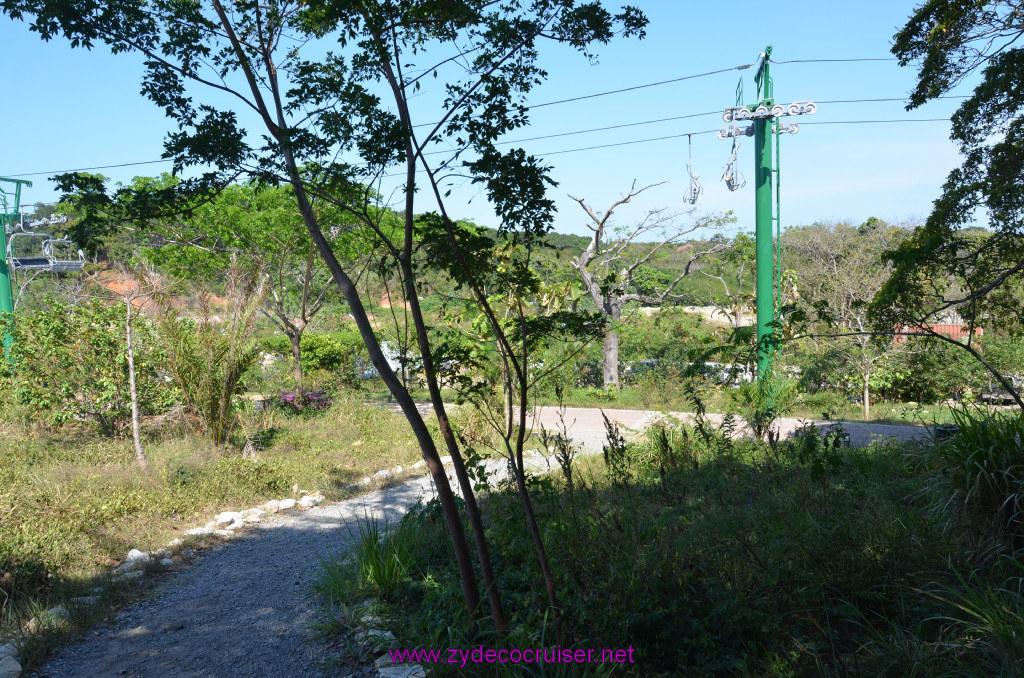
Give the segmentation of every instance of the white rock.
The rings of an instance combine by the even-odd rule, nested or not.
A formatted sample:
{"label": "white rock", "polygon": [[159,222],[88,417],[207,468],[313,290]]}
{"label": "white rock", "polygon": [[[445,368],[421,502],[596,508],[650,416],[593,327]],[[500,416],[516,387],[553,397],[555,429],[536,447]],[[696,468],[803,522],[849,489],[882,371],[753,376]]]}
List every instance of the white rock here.
{"label": "white rock", "polygon": [[63,605],[59,605],[46,611],[46,615],[53,616],[63,618],[67,618],[69,615],[67,609]]}
{"label": "white rock", "polygon": [[89,607],[97,605],[101,599],[97,596],[85,596],[81,597],[72,598],[70,602],[74,605],[82,607]]}
{"label": "white rock", "polygon": [[306,508],[310,508],[316,505],[316,501],[314,497],[310,496],[305,496],[300,499],[298,503],[302,506]]}
{"label": "white rock", "polygon": [[208,527],[198,527],[189,530],[185,532],[186,535],[191,536],[207,536],[213,534],[213,529]]}
{"label": "white rock", "polygon": [[22,668],[20,662],[13,657],[8,656],[0,659],[0,678],[17,678],[22,675]]}
{"label": "white rock", "polygon": [[133,549],[128,552],[126,560],[129,562],[135,562],[141,564],[148,563],[151,559],[150,554],[137,549]]}
{"label": "white rock", "polygon": [[279,506],[280,510],[289,510],[295,507],[297,503],[294,499],[291,498],[281,499]]}
{"label": "white rock", "polygon": [[394,473],[397,475],[402,473],[404,469],[401,465],[397,465],[394,469]]}
{"label": "white rock", "polygon": [[178,547],[182,545],[183,541],[179,538],[175,538],[170,542],[168,546],[173,549]]}
{"label": "white rock", "polygon": [[412,465],[412,468],[421,468],[427,465],[425,460],[419,460]]}
{"label": "white rock", "polygon": [[271,500],[266,503],[261,507],[269,513],[276,513],[280,508],[280,502],[276,500]]}
{"label": "white rock", "polygon": [[173,553],[168,549],[162,549],[155,551],[151,552],[151,556],[155,559],[160,560],[170,557]]}
{"label": "white rock", "polygon": [[223,538],[230,538],[236,535],[235,533],[228,529],[224,529],[220,530],[215,530],[215,534]]}
{"label": "white rock", "polygon": [[160,565],[164,567],[169,567],[174,566],[175,562],[173,559],[169,558],[165,558],[160,561]]}
{"label": "white rock", "polygon": [[243,520],[245,524],[256,524],[262,521],[262,517],[258,515],[248,515]]}
{"label": "white rock", "polygon": [[447,455],[442,457],[441,458],[440,460],[442,464],[452,464],[452,457]]}
{"label": "white rock", "polygon": [[359,485],[368,485],[372,482],[370,478],[369,477],[365,477],[360,481]]}
{"label": "white rock", "polygon": [[395,665],[391,657],[390,653],[386,653],[377,658],[374,663],[375,668],[380,669]]}
{"label": "white rock", "polygon": [[6,643],[0,647],[0,657],[18,657],[18,651],[13,643]]}
{"label": "white rock", "polygon": [[257,517],[261,517],[267,515],[267,511],[257,507],[258,508],[252,508],[241,512],[243,518],[248,518],[253,516]]}
{"label": "white rock", "polygon": [[214,517],[214,519],[218,526],[228,526],[242,522],[243,518],[242,514],[238,512],[223,512]]}
{"label": "white rock", "polygon": [[385,480],[392,478],[392,473],[388,470],[384,470],[380,470],[374,473],[373,476],[375,478],[379,478]]}
{"label": "white rock", "polygon": [[217,522],[215,521],[210,521],[204,526],[208,529],[212,531],[217,529],[219,526]]}
{"label": "white rock", "polygon": [[225,530],[231,531],[238,530],[246,525],[245,521],[240,519],[238,522],[233,522],[225,526]]}

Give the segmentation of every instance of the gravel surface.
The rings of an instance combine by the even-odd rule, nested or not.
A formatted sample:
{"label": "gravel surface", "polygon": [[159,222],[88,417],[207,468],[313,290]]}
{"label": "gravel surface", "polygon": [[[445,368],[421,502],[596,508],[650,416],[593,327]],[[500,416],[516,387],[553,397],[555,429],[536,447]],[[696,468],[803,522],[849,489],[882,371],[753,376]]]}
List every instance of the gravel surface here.
{"label": "gravel surface", "polygon": [[323,667],[326,643],[313,637],[311,626],[316,620],[315,602],[306,598],[320,559],[348,547],[357,521],[370,514],[383,521],[400,517],[419,497],[432,497],[432,486],[426,475],[399,486],[301,512],[282,512],[222,546],[204,551],[195,561],[160,584],[151,598],[123,610],[111,624],[96,627],[85,639],[59,651],[36,673],[42,678],[162,677],[171,678],[324,678],[350,675],[354,667]]}

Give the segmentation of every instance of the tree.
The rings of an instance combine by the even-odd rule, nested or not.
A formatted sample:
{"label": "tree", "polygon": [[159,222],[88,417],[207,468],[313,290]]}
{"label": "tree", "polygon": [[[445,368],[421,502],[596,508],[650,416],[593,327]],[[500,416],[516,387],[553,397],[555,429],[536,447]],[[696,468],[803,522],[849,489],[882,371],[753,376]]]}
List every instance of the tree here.
{"label": "tree", "polygon": [[153,271],[142,268],[133,268],[126,264],[120,267],[117,284],[111,288],[125,305],[125,352],[127,365],[131,411],[131,423],[133,446],[138,464],[144,469],[149,465],[142,442],[140,419],[141,409],[138,384],[138,372],[135,359],[136,349],[135,331],[134,326],[140,317],[144,306],[156,295],[164,293],[168,286]]}
{"label": "tree", "polygon": [[784,246],[799,281],[799,295],[803,304],[818,310],[821,318],[827,321],[842,337],[835,338],[836,344],[830,347],[830,360],[835,367],[845,366],[859,385],[864,419],[870,419],[871,394],[873,389],[889,387],[899,371],[899,365],[893,361],[893,356],[901,347],[890,334],[897,329],[892,327],[888,336],[874,336],[868,315],[869,305],[887,277],[889,268],[883,258],[885,252],[895,247],[908,233],[904,230],[874,219],[857,228],[848,223],[823,223],[787,230],[783,238]]}
{"label": "tree", "polygon": [[[613,227],[611,220],[616,210],[656,184],[637,188],[635,181],[629,191],[614,202],[603,212],[596,211],[582,199],[569,195],[586,213],[590,220],[587,225],[593,234],[587,247],[571,264],[579,272],[586,293],[590,294],[598,309],[606,318],[603,351],[603,383],[606,388],[619,388],[619,328],[626,303],[637,302],[650,306],[659,306],[669,299],[677,286],[709,253],[719,248],[694,248],[687,256],[682,272],[654,292],[646,293],[636,289],[637,274],[660,252],[667,246],[681,243],[684,237],[702,228],[722,225],[727,218],[708,216],[686,223],[680,221],[680,215],[664,209],[651,211],[639,222],[630,228]],[[644,242],[655,237],[653,242]]]}
{"label": "tree", "polygon": [[[174,187],[129,201],[124,217],[192,209],[241,174],[290,186],[307,230],[353,315],[374,365],[414,430],[438,494],[452,541],[471,629],[476,629],[479,593],[460,515],[433,438],[406,387],[388,365],[352,276],[332,251],[312,202],[316,197],[333,203],[360,221],[399,273],[415,331],[423,372],[442,437],[454,463],[476,543],[482,577],[497,630],[506,628],[479,514],[457,440],[441,400],[432,347],[418,299],[414,253],[424,232],[416,226],[416,194],[420,185],[437,206],[432,230],[444,235],[472,293],[500,342],[509,342],[463,247],[464,239],[447,210],[444,180],[458,162],[473,183],[481,183],[501,222],[498,234],[533,240],[551,229],[553,203],[547,198],[548,168],[521,149],[497,150],[498,137],[529,123],[526,94],[547,75],[538,62],[540,40],[549,38],[592,56],[592,47],[620,34],[642,36],[647,18],[630,6],[614,16],[596,2],[577,3],[573,0],[453,0],[446,2],[383,1],[370,3],[274,0],[225,4],[220,0],[144,5],[128,0],[70,6],[63,0],[2,0],[2,8],[14,18],[33,17],[32,28],[45,38],[63,35],[78,47],[105,41],[115,51],[140,51],[147,59],[142,92],[166,111],[178,126],[164,144],[178,171],[193,166],[216,168]],[[404,178],[397,205],[402,220],[397,234],[383,220],[384,211],[373,207],[369,188],[356,199],[333,190],[338,186],[376,185],[388,169],[397,169]],[[425,100],[411,98],[435,74],[444,74],[441,110],[417,109]],[[238,105],[235,109],[196,103],[188,88],[199,85],[216,90]],[[265,134],[261,145],[241,129],[239,113],[256,118]],[[544,573],[557,636],[561,631],[558,607],[553,601],[553,578]],[[84,219],[81,229],[110,230],[110,220]],[[509,362],[519,383],[527,382],[526,365]],[[524,444],[526,410],[520,407],[518,444]],[[456,149],[441,157],[425,153],[434,147]],[[104,208],[114,200],[97,192],[95,202]],[[62,187],[76,188],[77,177],[64,176]],[[328,38],[337,42],[338,52],[323,50]],[[358,154],[361,164],[340,160]],[[429,122],[421,131],[414,116]]]}
{"label": "tree", "polygon": [[735,330],[746,325],[745,311],[753,306],[756,300],[753,293],[755,266],[755,238],[750,234],[739,233],[718,253],[710,259],[708,264],[697,269],[701,275],[716,282],[726,303],[714,303],[718,294],[712,293],[712,301],[730,321]]}
{"label": "tree", "polygon": [[[316,315],[322,310],[334,288],[324,262],[320,258],[298,211],[290,188],[234,184],[221,191],[215,199],[200,206],[186,219],[169,219],[153,226],[158,245],[145,249],[146,258],[184,279],[222,279],[232,257],[242,266],[258,272],[265,280],[267,290],[259,309],[289,340],[297,392],[301,394],[303,381],[302,354],[302,336]],[[329,246],[343,261],[355,258],[354,219],[338,208],[315,199],[312,205],[324,226],[324,236]]]}
{"label": "tree", "polygon": [[[1024,319],[1024,308],[1018,295],[1003,293],[1009,287],[1020,289],[1024,267],[1024,194],[1018,189],[1024,171],[1024,46],[1019,42],[1024,32],[1024,5],[1018,0],[929,0],[918,7],[895,38],[892,50],[903,66],[918,63],[917,83],[910,95],[909,110],[945,94],[980,69],[981,81],[952,117],[951,138],[959,145],[963,160],[961,166],[951,171],[925,224],[890,256],[895,268],[874,305],[873,313],[880,330],[898,323],[921,326],[950,311],[958,313],[972,330],[984,316],[996,311],[1014,318],[1019,329]],[[1009,393],[1015,394],[1012,384],[987,363],[969,340],[962,346],[984,365]],[[979,217],[986,218],[992,236],[979,239],[971,232]],[[1015,395],[1019,407],[1024,411],[1024,401]]]}

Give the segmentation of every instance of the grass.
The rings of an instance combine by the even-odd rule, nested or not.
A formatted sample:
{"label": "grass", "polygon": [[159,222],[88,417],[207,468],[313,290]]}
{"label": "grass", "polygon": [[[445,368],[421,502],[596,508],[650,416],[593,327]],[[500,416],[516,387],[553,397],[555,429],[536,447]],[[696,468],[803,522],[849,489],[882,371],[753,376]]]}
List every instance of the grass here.
{"label": "grass", "polygon": [[328,499],[339,499],[357,492],[348,486],[384,467],[411,466],[421,455],[402,418],[381,407],[363,405],[360,399],[343,399],[326,412],[307,417],[272,411],[249,421],[249,433],[259,430],[265,446],[255,459],[242,459],[240,445],[215,448],[179,427],[165,426],[149,430],[145,442],[150,464],[145,472],[136,467],[130,441],[99,438],[83,428],[53,431],[33,425],[8,423],[0,442],[0,634],[23,639],[23,657],[32,665],[64,632],[84,629],[125,597],[120,594],[102,597],[103,604],[93,609],[71,609],[72,621],[61,626],[53,641],[32,640],[21,631],[24,623],[41,612],[106,585],[104,572],[120,563],[130,549],[152,550],[161,548],[189,528],[206,523],[217,511],[245,509],[275,498],[300,496],[292,490],[322,491]]}
{"label": "grass", "polygon": [[[912,448],[877,444],[861,450],[827,446],[815,438],[771,446],[702,436],[690,428],[652,434],[648,442],[632,446],[610,467],[598,455],[577,460],[572,490],[557,472],[533,480],[532,489],[554,569],[568,632],[562,647],[636,648],[642,660],[635,666],[617,666],[616,675],[785,676],[1021,675],[1024,570],[1004,532],[971,533],[968,516],[957,502],[944,501],[935,463],[938,447]],[[546,621],[539,570],[513,492],[502,488],[483,500],[490,542],[512,632],[503,639],[484,629],[478,637],[469,637],[442,524],[432,503],[410,513],[398,528],[416,534],[419,546],[404,557],[400,584],[382,588],[357,568],[358,559],[324,570],[320,586],[333,590],[332,602],[343,607],[373,596],[404,647],[553,647]],[[475,666],[475,674],[492,675],[493,667]],[[443,666],[432,667],[438,676],[453,673]]]}

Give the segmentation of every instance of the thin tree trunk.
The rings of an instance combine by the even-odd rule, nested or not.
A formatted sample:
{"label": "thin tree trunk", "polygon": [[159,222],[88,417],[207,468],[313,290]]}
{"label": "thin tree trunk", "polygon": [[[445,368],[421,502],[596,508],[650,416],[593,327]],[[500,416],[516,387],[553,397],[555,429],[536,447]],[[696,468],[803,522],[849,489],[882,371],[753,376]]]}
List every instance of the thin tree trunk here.
{"label": "thin tree trunk", "polygon": [[[528,403],[527,385],[524,380],[521,384],[516,445],[514,452],[516,478],[520,497],[537,554],[542,573],[549,602],[557,643],[561,644],[564,639],[560,605],[558,600],[557,589],[535,513],[526,483],[523,455],[526,430],[526,414]],[[523,366],[528,365],[528,357],[524,338],[523,353]]]}
{"label": "thin tree trunk", "polygon": [[489,606],[496,630],[505,634],[508,629],[490,555],[479,507],[476,501],[472,483],[468,475],[458,442],[448,419],[438,382],[428,338],[428,332],[418,298],[412,269],[408,262],[402,261],[402,272],[405,279],[405,288],[411,315],[413,319],[424,368],[424,375],[439,428],[454,466],[470,522]]}
{"label": "thin tree trunk", "polygon": [[139,406],[134,357],[134,350],[132,338],[132,307],[131,300],[126,297],[126,345],[130,390],[132,431],[133,445],[137,461],[140,467],[147,468],[148,462],[141,440]]}
{"label": "thin tree trunk", "polygon": [[303,398],[303,371],[301,361],[302,356],[301,351],[301,338],[302,334],[300,330],[289,331],[288,336],[291,346],[294,364],[293,369],[293,374],[296,386],[296,402],[301,405]]}
{"label": "thin tree trunk", "polygon": [[870,375],[866,373],[862,375],[863,379],[863,391],[862,395],[863,401],[863,412],[864,420],[867,421],[870,419],[870,388],[869,383]]}

